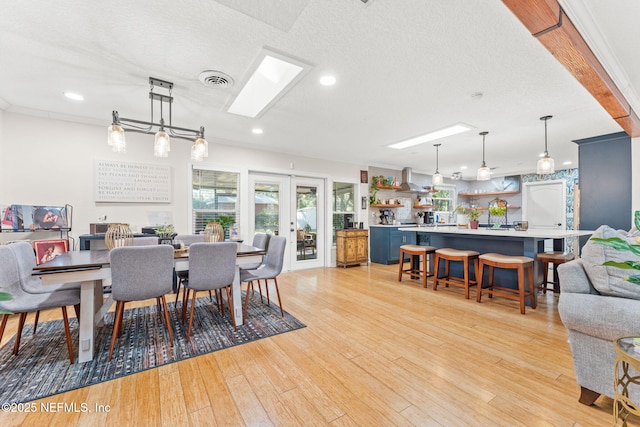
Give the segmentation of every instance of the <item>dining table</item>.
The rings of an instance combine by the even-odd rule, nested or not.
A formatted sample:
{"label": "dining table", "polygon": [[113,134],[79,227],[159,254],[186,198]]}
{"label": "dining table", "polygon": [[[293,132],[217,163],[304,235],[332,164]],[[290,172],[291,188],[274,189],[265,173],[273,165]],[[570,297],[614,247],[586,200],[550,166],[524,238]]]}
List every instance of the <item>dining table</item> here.
{"label": "dining table", "polygon": [[[78,360],[80,363],[93,360],[95,353],[96,334],[97,328],[103,324],[104,317],[113,303],[113,299],[110,293],[105,293],[104,288],[110,286],[111,280],[109,250],[83,250],[66,252],[52,260],[34,267],[32,274],[39,277],[43,285],[50,285],[66,283],[80,283],[80,306]],[[236,259],[236,270],[232,286],[232,299],[236,327],[244,323],[241,296],[240,265],[261,262],[266,250],[239,242]],[[188,268],[188,250],[174,250],[174,265]]]}

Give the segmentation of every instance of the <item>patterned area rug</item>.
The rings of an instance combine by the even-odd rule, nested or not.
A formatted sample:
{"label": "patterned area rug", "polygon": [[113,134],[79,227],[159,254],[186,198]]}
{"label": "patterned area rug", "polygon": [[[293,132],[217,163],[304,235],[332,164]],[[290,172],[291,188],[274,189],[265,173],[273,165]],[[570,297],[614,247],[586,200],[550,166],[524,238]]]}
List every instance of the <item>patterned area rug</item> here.
{"label": "patterned area rug", "polygon": [[[17,356],[11,355],[15,337],[0,349],[0,377],[2,381],[0,388],[0,404],[25,402],[110,380],[204,354],[305,327],[300,321],[286,312],[283,319],[277,304],[263,305],[257,295],[250,299],[246,322],[234,331],[226,304],[224,317],[219,314],[215,304],[207,297],[198,297],[190,343],[186,342],[188,314],[184,326],[180,320],[181,301],[176,311],[173,302],[168,303],[174,337],[174,347],[170,347],[166,330],[156,305],[125,310],[123,321],[124,332],[116,344],[111,362],[107,361],[113,322],[113,313],[107,313],[104,326],[98,329],[96,341],[97,349],[94,361],[83,363],[76,362],[70,366],[62,320],[40,323],[34,338],[32,324],[27,324],[23,330],[20,350]],[[74,316],[70,321],[74,349],[77,349],[77,322]]]}

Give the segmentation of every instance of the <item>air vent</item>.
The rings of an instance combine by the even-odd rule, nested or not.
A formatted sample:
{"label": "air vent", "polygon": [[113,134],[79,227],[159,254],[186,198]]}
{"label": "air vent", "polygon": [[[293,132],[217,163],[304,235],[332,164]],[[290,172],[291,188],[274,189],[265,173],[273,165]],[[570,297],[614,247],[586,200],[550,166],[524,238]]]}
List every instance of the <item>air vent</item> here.
{"label": "air vent", "polygon": [[233,78],[223,72],[212,70],[200,72],[199,79],[206,87],[224,88],[231,87],[234,83]]}

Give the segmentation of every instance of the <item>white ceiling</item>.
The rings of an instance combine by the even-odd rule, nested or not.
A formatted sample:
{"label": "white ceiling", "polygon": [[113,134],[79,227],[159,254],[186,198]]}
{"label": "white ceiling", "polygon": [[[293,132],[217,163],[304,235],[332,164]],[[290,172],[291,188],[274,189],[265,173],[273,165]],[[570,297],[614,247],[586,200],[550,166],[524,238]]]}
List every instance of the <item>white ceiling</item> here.
{"label": "white ceiling", "polygon": [[[295,154],[398,169],[408,165],[418,172],[430,174],[435,171],[435,149],[431,143],[399,151],[385,145],[462,121],[478,129],[441,140],[439,170],[447,176],[462,169],[463,178],[474,178],[482,156],[481,131],[487,130],[486,161],[497,176],[532,172],[544,144],[544,126],[540,116],[554,115],[548,123],[549,151],[559,169],[566,160],[577,166],[577,147],[572,140],[622,131],[618,125],[560,63],[525,28],[499,0],[370,0],[366,6],[361,0],[181,0],[85,2],[68,0],[39,2],[0,0],[0,105],[5,111],[35,114],[109,126],[113,109],[124,117],[149,120],[148,76],[174,82],[173,125],[195,129],[204,124],[211,151],[214,143],[252,147]],[[640,38],[640,1],[618,0],[614,4],[598,0],[561,0],[565,8],[636,110],[640,111],[637,89],[640,78],[637,42]],[[265,46],[313,65],[310,72],[257,120],[226,113],[224,107],[237,91],[249,67]],[[200,71],[214,69],[228,74],[237,82],[232,88],[207,88],[197,79]],[[319,77],[331,72],[339,79],[333,88],[318,85]],[[68,101],[61,95],[66,91],[80,92],[86,99],[81,103]],[[251,134],[253,126],[265,129],[262,135]]]}

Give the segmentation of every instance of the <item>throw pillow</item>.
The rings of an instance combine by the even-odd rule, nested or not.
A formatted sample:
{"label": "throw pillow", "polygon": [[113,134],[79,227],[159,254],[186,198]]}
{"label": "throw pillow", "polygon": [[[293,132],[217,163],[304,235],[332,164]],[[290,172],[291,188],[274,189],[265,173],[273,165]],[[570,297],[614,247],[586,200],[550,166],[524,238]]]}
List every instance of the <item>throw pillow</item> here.
{"label": "throw pillow", "polygon": [[[581,256],[586,273],[594,288],[599,292],[604,295],[637,299],[640,299],[640,285],[635,284],[624,280],[625,276],[638,273],[636,271],[601,265],[607,261],[614,261],[621,262],[630,260],[633,261],[640,261],[639,257],[628,251],[621,251],[611,247],[588,240],[583,249]],[[617,237],[632,244],[639,244],[635,239],[638,235],[621,230],[617,230],[605,225],[598,228],[591,237],[609,238]]]}

